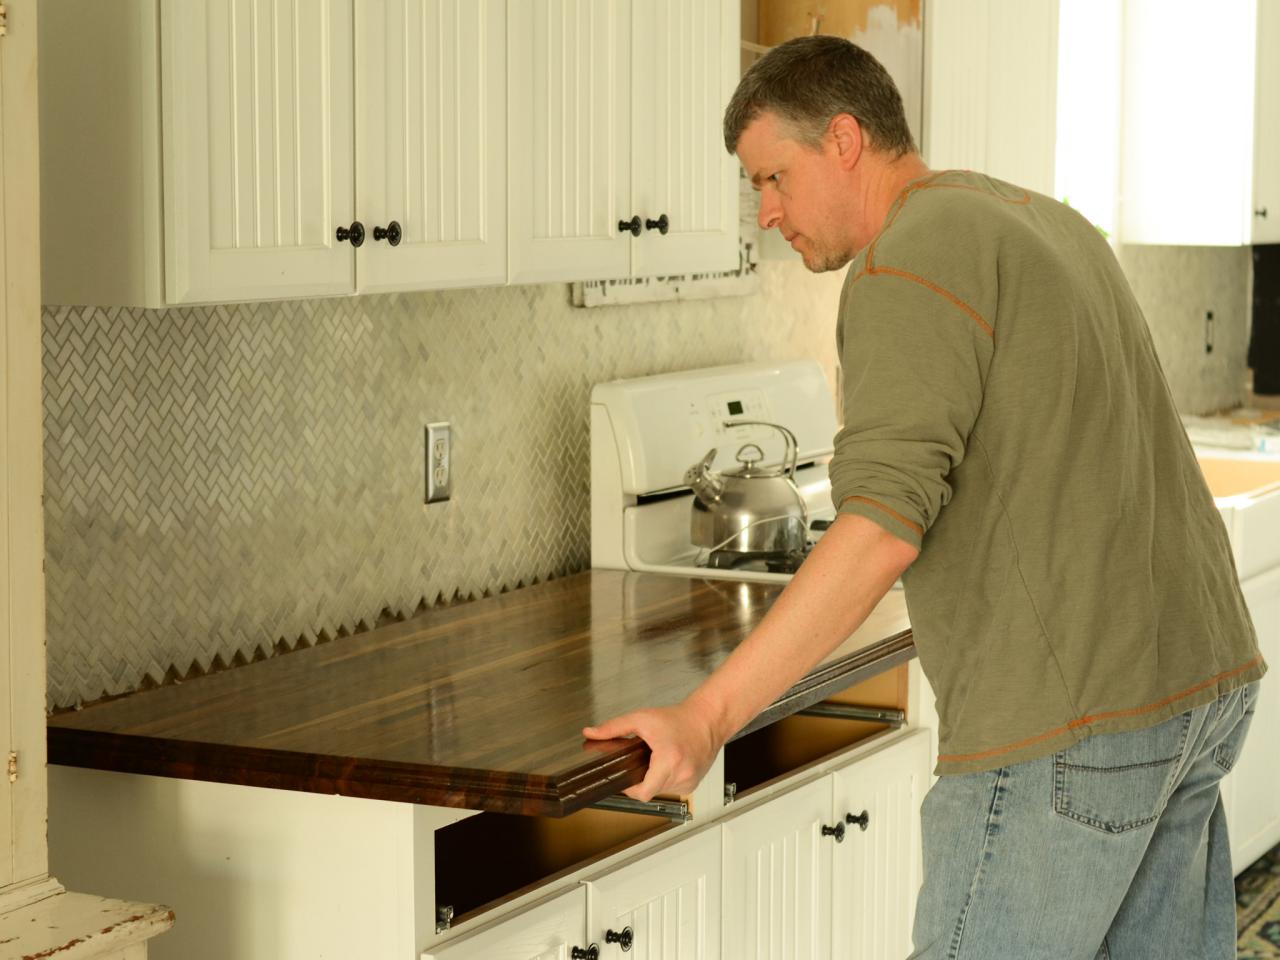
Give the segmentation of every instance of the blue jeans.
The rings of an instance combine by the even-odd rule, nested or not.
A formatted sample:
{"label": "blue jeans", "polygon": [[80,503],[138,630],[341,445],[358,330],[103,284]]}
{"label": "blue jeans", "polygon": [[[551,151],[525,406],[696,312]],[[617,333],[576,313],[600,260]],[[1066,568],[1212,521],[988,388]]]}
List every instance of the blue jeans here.
{"label": "blue jeans", "polygon": [[1233,875],[1219,782],[1235,762],[1252,716],[1259,686],[1256,682],[1145,730],[1096,735],[1053,755],[991,771],[941,777],[927,795],[922,809],[924,880],[917,903],[912,960],[1235,960],[1236,924]]}

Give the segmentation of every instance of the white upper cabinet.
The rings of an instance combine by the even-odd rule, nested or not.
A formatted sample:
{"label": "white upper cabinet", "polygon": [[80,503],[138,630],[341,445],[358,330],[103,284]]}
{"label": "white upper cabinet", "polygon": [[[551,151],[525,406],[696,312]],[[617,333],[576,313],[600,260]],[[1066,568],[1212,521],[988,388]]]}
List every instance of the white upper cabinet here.
{"label": "white upper cabinet", "polygon": [[300,297],[505,282],[506,275],[505,0],[43,0],[41,28],[42,223],[45,303],[142,306]]}
{"label": "white upper cabinet", "polygon": [[171,303],[348,293],[355,288],[355,263],[348,246],[335,241],[334,227],[353,216],[353,75],[350,37],[353,0],[254,2],[250,0],[164,0],[160,8],[164,161],[165,299]]}
{"label": "white upper cabinet", "polygon": [[511,282],[600,279],[693,273],[733,269],[738,263],[737,161],[723,150],[720,118],[738,78],[740,24],[738,4],[728,0],[534,0],[509,5]]}
{"label": "white upper cabinet", "polygon": [[522,0],[509,5],[509,132],[513,161],[510,165],[510,266],[512,283],[565,279],[626,277],[630,270],[630,235],[619,233],[618,220],[629,219],[631,99],[630,30],[631,6],[627,0]]}
{"label": "white upper cabinet", "polygon": [[1126,0],[1124,38],[1124,130],[1122,140],[1121,239],[1127,243],[1217,245],[1280,242],[1280,68],[1274,60],[1280,37],[1280,0],[1228,0],[1210,7],[1163,0]]}
{"label": "white upper cabinet", "polygon": [[363,292],[504,283],[506,276],[506,125],[505,2],[497,0],[356,0],[356,208],[366,230],[366,240],[357,252],[357,286]]}

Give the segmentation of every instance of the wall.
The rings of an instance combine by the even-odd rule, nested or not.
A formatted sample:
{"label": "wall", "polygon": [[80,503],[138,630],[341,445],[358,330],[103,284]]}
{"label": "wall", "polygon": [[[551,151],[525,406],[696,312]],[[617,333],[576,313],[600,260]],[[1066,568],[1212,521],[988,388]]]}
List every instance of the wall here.
{"label": "wall", "polygon": [[[842,275],[810,276],[800,264],[762,266],[761,293],[752,297],[581,310],[569,306],[567,285],[551,285],[148,311],[62,307],[44,309],[45,471],[50,707],[62,707],[196,671],[372,625],[386,611],[407,614],[424,603],[485,594],[588,566],[588,396],[595,381],[742,361],[815,357],[834,376],[833,319]],[[454,423],[454,496],[448,503],[423,507],[423,424],[438,418]]]}
{"label": "wall", "polygon": [[[1145,314],[1174,399],[1184,414],[1208,414],[1238,406],[1245,400],[1250,319],[1250,249],[1245,247],[1120,246],[1118,257]],[[1205,323],[1208,310],[1215,314],[1211,326]],[[1213,351],[1206,352],[1206,342],[1212,337]]]}

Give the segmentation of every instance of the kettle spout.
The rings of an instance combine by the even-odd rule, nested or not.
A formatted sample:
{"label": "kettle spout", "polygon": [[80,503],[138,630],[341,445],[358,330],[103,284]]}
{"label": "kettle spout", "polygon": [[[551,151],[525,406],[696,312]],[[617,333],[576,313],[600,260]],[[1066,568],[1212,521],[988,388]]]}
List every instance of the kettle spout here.
{"label": "kettle spout", "polygon": [[697,498],[706,504],[713,504],[719,500],[723,492],[724,484],[720,474],[712,470],[711,466],[718,452],[717,448],[712,448],[699,463],[693,465],[686,472],[684,479],[686,484],[691,487]]}

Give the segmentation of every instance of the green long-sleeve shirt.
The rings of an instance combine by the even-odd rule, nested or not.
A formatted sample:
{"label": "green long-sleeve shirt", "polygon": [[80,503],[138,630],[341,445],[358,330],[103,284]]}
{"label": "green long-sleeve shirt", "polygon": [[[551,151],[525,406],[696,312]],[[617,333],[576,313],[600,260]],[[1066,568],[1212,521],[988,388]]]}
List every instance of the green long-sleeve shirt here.
{"label": "green long-sleeve shirt", "polygon": [[839,329],[844,421],[829,470],[837,509],[867,517],[922,551],[903,579],[920,661],[937,695],[940,724],[939,774],[985,770],[1051,753],[1089,735],[1157,724],[1265,673],[1235,571],[1227,536],[1170,396],[1141,311],[1108,244],[1082,216],[1048,198],[978,174],[950,170],[915,181],[897,198],[878,237],[851,263],[842,294]]}

